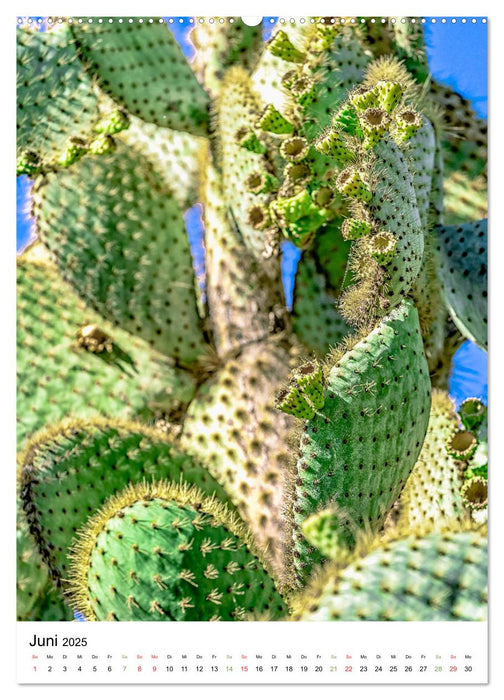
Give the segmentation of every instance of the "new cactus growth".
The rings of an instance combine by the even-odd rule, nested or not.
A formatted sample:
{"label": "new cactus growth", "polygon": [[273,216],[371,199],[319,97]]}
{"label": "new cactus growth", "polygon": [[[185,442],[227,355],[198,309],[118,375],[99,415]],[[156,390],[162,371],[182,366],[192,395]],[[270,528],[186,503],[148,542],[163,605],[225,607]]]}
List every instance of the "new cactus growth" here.
{"label": "new cactus growth", "polygon": [[[453,354],[465,337],[486,348],[486,129],[461,96],[431,80],[422,52],[422,26],[412,33],[389,24],[332,22],[330,17],[279,25],[268,42],[240,20],[193,23],[194,61],[187,62],[165,20],[61,21],[44,32],[18,27],[18,96],[17,173],[31,178],[31,205],[37,239],[18,258],[18,619],[71,619],[75,608],[90,620],[394,619],[485,619],[487,489],[488,485],[486,407],[478,398],[468,398],[456,412],[446,392]],[[300,256],[290,305],[282,284],[282,254],[294,245]],[[183,214],[199,204],[205,263],[195,273],[197,250]]]}

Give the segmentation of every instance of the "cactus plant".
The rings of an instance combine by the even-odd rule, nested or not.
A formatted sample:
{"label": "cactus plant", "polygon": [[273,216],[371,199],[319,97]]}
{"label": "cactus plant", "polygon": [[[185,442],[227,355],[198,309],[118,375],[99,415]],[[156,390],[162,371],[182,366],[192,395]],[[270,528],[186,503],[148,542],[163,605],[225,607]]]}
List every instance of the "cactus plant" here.
{"label": "cactus plant", "polygon": [[[37,239],[18,259],[18,619],[69,619],[75,610],[90,620],[484,619],[486,612],[487,410],[478,397],[468,397],[457,413],[446,392],[452,356],[464,337],[486,349],[486,188],[484,126],[460,95],[429,79],[421,25],[348,23],[322,18],[276,26],[270,41],[237,18],[193,20],[194,60],[187,62],[165,21],[153,18],[101,21],[68,18],[43,32],[18,26],[18,173],[32,178],[31,204]],[[183,212],[200,203],[206,268],[198,281]],[[282,282],[282,252],[294,246],[300,251],[292,304],[287,301]]]}

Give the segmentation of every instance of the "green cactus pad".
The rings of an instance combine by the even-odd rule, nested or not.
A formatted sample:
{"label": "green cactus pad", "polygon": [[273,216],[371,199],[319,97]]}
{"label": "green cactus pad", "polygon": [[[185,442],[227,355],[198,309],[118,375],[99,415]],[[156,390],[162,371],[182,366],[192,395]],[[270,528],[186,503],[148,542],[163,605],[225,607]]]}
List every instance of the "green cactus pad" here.
{"label": "green cactus pad", "polygon": [[155,169],[164,179],[166,185],[183,211],[198,201],[198,182],[207,145],[206,139],[175,130],[162,128],[132,117],[130,127],[121,133],[118,139],[133,148],[135,152],[139,152],[147,161],[151,161]]}
{"label": "green cactus pad", "polygon": [[353,218],[349,218],[344,221],[341,229],[343,238],[346,240],[355,240],[369,234],[372,228],[368,222]]}
{"label": "green cactus pad", "polygon": [[108,155],[113,153],[116,147],[116,143],[112,136],[108,134],[104,133],[97,136],[89,145],[89,153],[93,155],[99,155],[97,156]]}
{"label": "green cactus pad", "polygon": [[71,137],[65,144],[64,149],[57,161],[57,165],[63,168],[66,168],[80,160],[88,151],[88,147],[82,139]]}
{"label": "green cactus pad", "polygon": [[476,531],[450,532],[420,536],[412,535],[379,545],[363,558],[353,561],[341,572],[336,565],[329,565],[312,588],[295,605],[294,620],[320,621],[327,620],[355,621],[359,620],[392,621],[482,621],[487,619],[487,539],[485,530]]}
{"label": "green cactus pad", "polygon": [[16,621],[42,621],[73,620],[73,612],[65,603],[61,594],[51,583],[48,570],[42,559],[34,541],[31,536],[22,513],[18,513],[17,538],[16,613]]}
{"label": "green cactus pad", "polygon": [[349,101],[359,114],[370,108],[379,108],[380,104],[376,90],[372,87],[368,85],[363,85],[357,87],[349,93]]}
{"label": "green cactus pad", "polygon": [[197,486],[207,497],[215,494],[224,504],[228,500],[224,491],[207,472],[189,457],[179,452],[157,431],[133,422],[96,420],[88,422],[67,421],[37,435],[29,442],[22,457],[22,470],[20,478],[21,498],[30,528],[54,581],[59,585],[68,573],[68,556],[73,537],[91,514],[98,510],[109,496],[131,484],[135,484],[145,479],[167,479],[177,482],[182,479],[188,484]]}
{"label": "green cactus pad", "polygon": [[314,512],[333,503],[341,517],[338,539],[342,547],[354,546],[357,529],[365,527],[375,532],[380,528],[402,489],[419,455],[428,424],[430,403],[430,383],[420,335],[417,312],[410,302],[405,302],[340,359],[328,373],[324,407],[305,427],[300,443],[300,456],[296,467],[295,488],[290,506],[293,514],[293,545],[292,556],[297,586],[304,582],[312,567],[320,558],[307,544],[300,530],[303,521]]}
{"label": "green cactus pad", "polygon": [[[130,147],[122,144],[112,155],[96,158],[86,157],[73,167],[39,178],[33,187],[34,211],[39,232],[44,242],[55,255],[62,275],[88,304],[120,327],[145,339],[156,349],[174,358],[182,365],[190,365],[207,352],[196,304],[193,267],[189,244],[181,212],[160,174],[152,166]],[[170,264],[162,265],[163,256],[169,256]]]}
{"label": "green cactus pad", "polygon": [[462,482],[459,466],[446,450],[446,442],[458,425],[454,404],[445,392],[433,391],[431,412],[429,425],[419,458],[409,478],[399,501],[399,526],[404,529],[427,526],[432,527],[448,522],[463,521],[467,515],[460,493]]}
{"label": "green cactus pad", "polygon": [[267,615],[274,620],[286,614],[286,607],[242,523],[216,500],[207,498],[196,488],[181,487],[169,482],[158,482],[128,488],[108,501],[99,514],[90,520],[81,534],[75,549],[71,584],[72,598],[76,607],[88,620],[151,621],[178,620],[239,620],[251,615]]}
{"label": "green cactus pad", "polygon": [[386,296],[390,308],[399,303],[409,291],[420,270],[424,248],[424,237],[413,184],[413,180],[404,157],[392,141],[378,143],[374,150],[379,159],[377,167],[380,171],[380,176],[368,208],[372,217],[380,227],[390,232],[396,237],[397,243],[396,252],[392,261],[387,265]]}
{"label": "green cactus pad", "polygon": [[189,407],[180,441],[181,448],[201,462],[224,487],[260,546],[266,548],[266,555],[278,573],[281,569],[282,557],[279,544],[284,538],[284,521],[282,515],[284,499],[284,479],[290,451],[287,442],[287,436],[294,419],[274,409],[274,394],[288,378],[288,352],[274,340],[246,344],[237,359],[231,359],[202,387]]}
{"label": "green cactus pad", "polygon": [[294,131],[294,127],[272,104],[268,104],[263,111],[257,120],[256,125],[257,128],[273,134],[290,134]]}
{"label": "green cactus pad", "polygon": [[322,366],[317,361],[308,361],[296,368],[292,376],[292,381],[302,392],[305,395],[316,410],[322,409],[324,405],[324,376]]}
{"label": "green cactus pad", "polygon": [[353,154],[348,148],[343,138],[341,133],[334,129],[329,129],[318,138],[314,144],[314,148],[320,153],[327,155],[343,164],[353,159]]}
{"label": "green cactus pad", "polygon": [[487,349],[487,219],[458,226],[436,227],[435,231],[440,259],[440,275],[443,285],[444,295],[452,317],[457,327],[464,336],[475,342],[483,349]]}
{"label": "green cactus pad", "polygon": [[295,282],[293,305],[293,329],[300,342],[309,350],[314,352],[319,357],[323,357],[331,347],[340,343],[350,330],[336,307],[336,298],[333,294],[325,275],[318,270],[317,261],[311,250],[304,252],[298,266]]}
{"label": "green cactus pad", "polygon": [[65,24],[44,32],[22,28],[16,29],[17,49],[17,142],[18,158],[27,152],[33,153],[40,165],[53,165],[61,158],[69,138],[74,137],[85,141],[93,135],[93,127],[99,115],[97,97],[91,81],[85,73],[76,51],[74,42],[69,26]]}
{"label": "green cactus pad", "polygon": [[352,167],[348,167],[341,172],[336,180],[335,185],[339,192],[352,199],[362,202],[369,203],[372,198],[372,194],[366,181],[365,175],[356,168]]}
{"label": "green cactus pad", "polygon": [[103,116],[99,123],[94,126],[96,132],[114,135],[128,129],[130,125],[130,118],[127,113],[120,109],[111,109],[107,114]]}
{"label": "green cactus pad", "polygon": [[[70,414],[76,417],[89,418],[100,414],[127,418],[150,406],[168,413],[175,408],[190,401],[194,391],[194,379],[185,372],[175,369],[172,362],[152,349],[143,341],[117,329],[85,307],[67,284],[62,281],[53,265],[42,261],[31,261],[28,250],[18,261],[18,283],[17,378],[18,383],[17,412],[18,445],[22,444],[27,435]],[[80,329],[89,324],[96,324],[113,342],[112,352],[94,353],[79,345],[76,338]]]}
{"label": "green cactus pad", "polygon": [[382,80],[376,84],[375,89],[381,108],[390,114],[401,101],[403,94],[403,87],[398,81]]}
{"label": "green cactus pad", "polygon": [[98,82],[99,86],[119,104],[132,114],[160,126],[189,132],[195,135],[206,135],[208,126],[209,97],[197,80],[172,34],[164,22],[149,22],[149,18],[136,18],[133,23],[119,23],[116,19],[110,24],[105,17],[103,23],[73,22],[72,29],[78,49],[90,76]]}
{"label": "green cactus pad", "polygon": [[430,225],[431,195],[431,189],[433,185],[436,153],[436,143],[434,130],[432,125],[427,119],[423,118],[421,127],[410,140],[405,154],[409,170],[412,175],[419,214],[425,233]]}

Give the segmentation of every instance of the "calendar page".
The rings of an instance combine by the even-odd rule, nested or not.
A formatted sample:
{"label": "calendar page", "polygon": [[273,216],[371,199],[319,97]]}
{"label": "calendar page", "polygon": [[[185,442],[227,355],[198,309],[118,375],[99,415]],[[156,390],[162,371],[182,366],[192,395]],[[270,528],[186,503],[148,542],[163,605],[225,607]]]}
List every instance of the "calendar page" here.
{"label": "calendar page", "polygon": [[480,16],[146,16],[137,14],[106,16],[20,16],[16,28],[17,76],[17,679],[20,684],[482,684],[488,682],[487,209],[487,19]]}

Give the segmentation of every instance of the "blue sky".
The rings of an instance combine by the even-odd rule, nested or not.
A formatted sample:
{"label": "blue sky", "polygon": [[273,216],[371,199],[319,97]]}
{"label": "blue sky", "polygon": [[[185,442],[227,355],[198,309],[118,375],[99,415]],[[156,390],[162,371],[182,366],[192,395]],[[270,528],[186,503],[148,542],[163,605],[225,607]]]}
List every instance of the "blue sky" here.
{"label": "blue sky", "polygon": [[[450,85],[471,101],[475,110],[483,117],[487,117],[487,25],[479,18],[475,24],[469,21],[464,24],[459,19],[453,24],[450,17],[445,24],[438,20],[434,23],[427,17],[425,35],[430,68],[434,77]],[[454,369],[449,391],[458,404],[465,396],[477,396],[487,401],[487,354],[468,341],[460,349],[455,358]],[[17,250],[23,247],[30,238],[31,226],[28,195],[30,183],[26,176],[17,177]],[[201,221],[199,208],[193,208],[185,216],[196,266],[200,271],[202,266]],[[283,278],[288,302],[292,299],[293,279],[300,252],[287,242],[283,247]],[[186,56],[190,59],[195,52],[187,36],[192,26],[188,18],[173,17],[169,25]],[[264,35],[272,27],[269,17],[263,20]]]}

